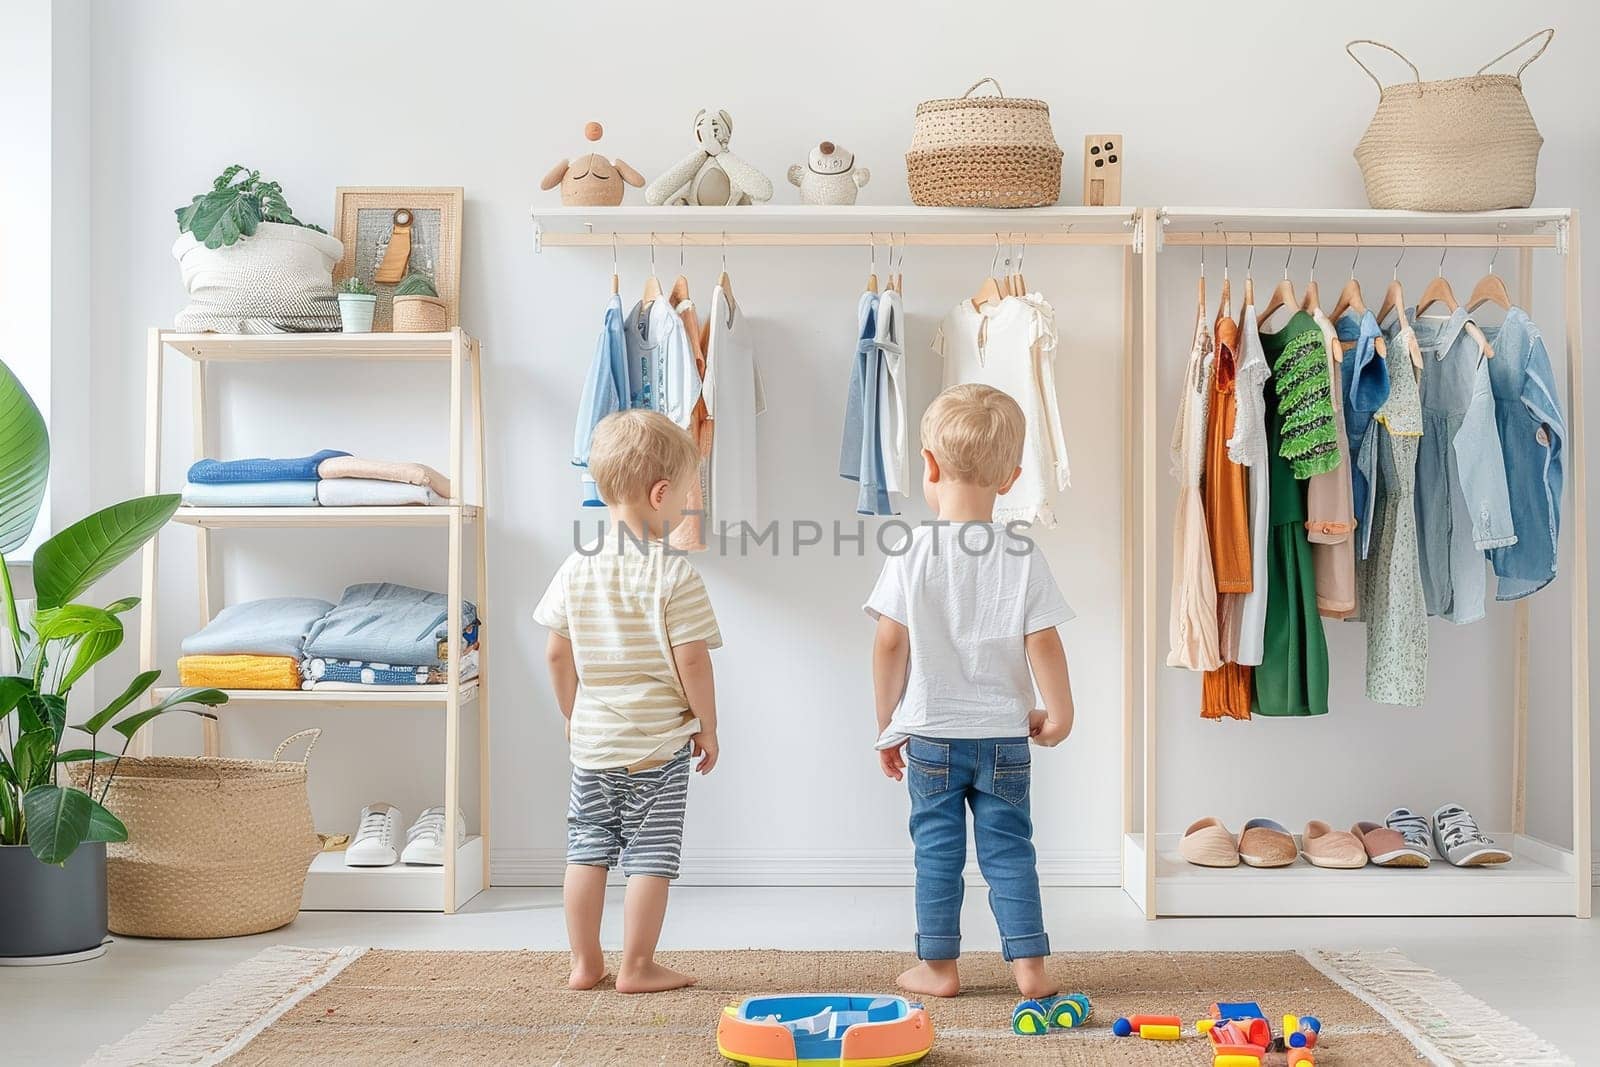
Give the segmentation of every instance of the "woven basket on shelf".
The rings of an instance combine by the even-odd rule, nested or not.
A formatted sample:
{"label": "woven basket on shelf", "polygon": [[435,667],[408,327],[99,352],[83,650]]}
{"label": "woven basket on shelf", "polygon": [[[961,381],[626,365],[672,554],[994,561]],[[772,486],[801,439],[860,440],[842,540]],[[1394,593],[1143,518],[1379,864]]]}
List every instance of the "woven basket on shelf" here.
{"label": "woven basket on shelf", "polygon": [[[907,174],[912,202],[921,206],[972,207],[1030,207],[1054,204],[1060,197],[1062,153],[1053,136],[1047,104],[1041,100],[1005,97],[997,81],[984,77],[959,98],[926,100],[917,105],[912,143],[906,155]],[[999,95],[974,97],[972,93],[987,81]]]}
{"label": "woven basket on shelf", "polygon": [[[108,845],[109,928],[117,934],[161,938],[213,938],[251,934],[279,928],[296,918],[310,862],[319,849],[308,802],[306,763],[278,761],[286,746],[308,736],[306,759],[321,732],[314,729],[295,734],[278,746],[271,761],[202,757],[123,758],[103,803],[127,826],[128,840]],[[89,763],[72,765],[72,778],[81,788],[87,784]]]}
{"label": "woven basket on shelf", "polygon": [[[1355,150],[1371,208],[1461,212],[1529,207],[1535,195],[1537,157],[1543,140],[1522,92],[1521,73],[1546,50],[1555,31],[1548,28],[1524,40],[1468,77],[1424,82],[1415,64],[1391,46],[1372,40],[1350,41],[1346,50],[1381,90],[1378,109]],[[1387,86],[1354,54],[1356,44],[1369,44],[1393,53],[1411,68],[1415,81]],[[1483,74],[1486,69],[1542,36],[1541,47],[1512,74]]]}
{"label": "woven basket on shelf", "polygon": [[392,332],[442,332],[448,329],[448,308],[441,298],[423,295],[395,296],[392,301]]}

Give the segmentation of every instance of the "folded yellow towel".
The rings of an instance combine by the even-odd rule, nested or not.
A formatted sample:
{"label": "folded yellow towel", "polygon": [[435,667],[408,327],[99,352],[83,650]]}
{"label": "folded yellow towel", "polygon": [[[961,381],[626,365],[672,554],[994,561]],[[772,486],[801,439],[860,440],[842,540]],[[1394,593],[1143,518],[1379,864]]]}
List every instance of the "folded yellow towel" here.
{"label": "folded yellow towel", "polygon": [[298,690],[301,683],[298,661],[294,657],[245,655],[189,655],[178,658],[179,684],[186,686],[202,686],[230,689]]}
{"label": "folded yellow towel", "polygon": [[377,460],[354,456],[338,456],[322,461],[318,468],[319,477],[325,479],[368,479],[424,486],[445,499],[452,497],[450,479],[425,464]]}

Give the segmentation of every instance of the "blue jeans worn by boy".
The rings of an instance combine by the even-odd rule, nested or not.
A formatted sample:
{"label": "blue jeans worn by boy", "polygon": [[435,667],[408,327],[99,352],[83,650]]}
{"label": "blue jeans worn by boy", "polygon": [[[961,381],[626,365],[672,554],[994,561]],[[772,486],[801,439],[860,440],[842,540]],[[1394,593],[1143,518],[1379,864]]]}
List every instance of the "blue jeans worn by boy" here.
{"label": "blue jeans worn by boy", "polygon": [[964,891],[963,870],[966,859],[966,810],[971,807],[978,863],[989,888],[989,900],[1001,937],[1005,960],[1047,956],[1050,950],[1044,928],[1030,813],[1031,754],[1028,738],[952,739],[911,736],[906,748],[911,809],[910,824],[916,866],[917,956],[925,960],[957,959],[960,954],[960,915]]}

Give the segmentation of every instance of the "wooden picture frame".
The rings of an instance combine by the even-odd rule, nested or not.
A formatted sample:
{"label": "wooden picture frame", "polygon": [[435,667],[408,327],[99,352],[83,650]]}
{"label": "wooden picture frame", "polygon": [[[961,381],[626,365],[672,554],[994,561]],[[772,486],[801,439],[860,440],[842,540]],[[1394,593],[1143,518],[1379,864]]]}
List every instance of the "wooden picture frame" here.
{"label": "wooden picture frame", "polygon": [[334,273],[335,286],[355,275],[371,286],[378,296],[373,323],[374,331],[386,332],[392,329],[392,296],[395,282],[376,282],[373,277],[394,234],[396,211],[406,211],[411,219],[405,233],[410,244],[405,261],[408,269],[420,269],[430,276],[447,309],[448,326],[459,325],[459,292],[463,187],[337,187],[333,234],[344,244],[344,254]]}

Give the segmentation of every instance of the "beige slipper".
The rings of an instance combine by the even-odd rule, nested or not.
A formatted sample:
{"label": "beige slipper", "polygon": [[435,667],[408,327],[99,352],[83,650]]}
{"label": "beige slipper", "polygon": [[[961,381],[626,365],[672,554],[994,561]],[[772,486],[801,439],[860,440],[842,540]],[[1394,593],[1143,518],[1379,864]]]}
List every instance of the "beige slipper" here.
{"label": "beige slipper", "polygon": [[1408,843],[1403,835],[1398,831],[1370,821],[1360,821],[1352,826],[1351,833],[1360,840],[1372,863],[1385,867],[1425,868],[1430,866],[1431,859],[1427,852]]}
{"label": "beige slipper", "polygon": [[1192,824],[1184,833],[1179,845],[1179,854],[1189,863],[1197,866],[1220,868],[1237,866],[1241,860],[1235,836],[1216,818],[1206,817]]}
{"label": "beige slipper", "polygon": [[1328,824],[1319,820],[1313,820],[1307,823],[1302,839],[1304,852],[1309,862],[1318,867],[1337,869],[1354,869],[1364,867],[1368,860],[1368,852],[1361,840],[1349,832],[1334,829]]}
{"label": "beige slipper", "polygon": [[1267,868],[1287,866],[1296,862],[1299,853],[1292,836],[1283,825],[1271,819],[1257,818],[1246,823],[1239,839],[1239,852],[1241,860],[1252,867]]}

